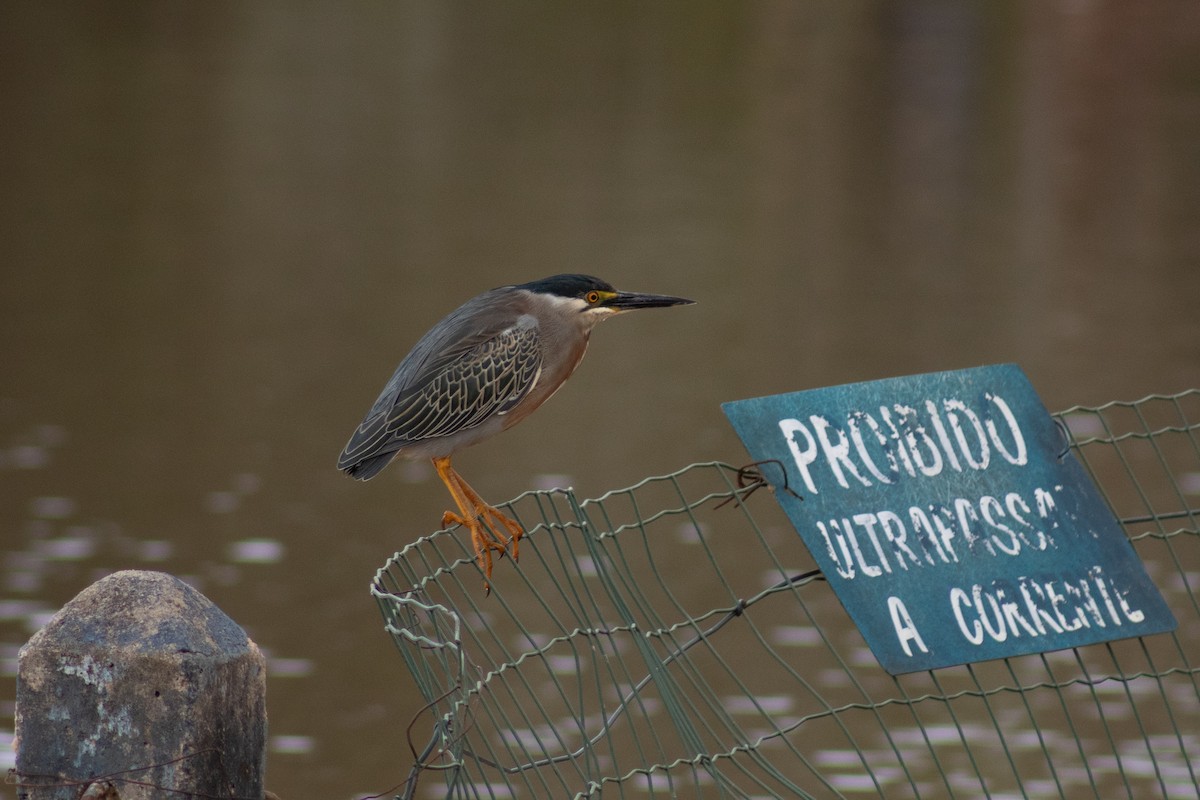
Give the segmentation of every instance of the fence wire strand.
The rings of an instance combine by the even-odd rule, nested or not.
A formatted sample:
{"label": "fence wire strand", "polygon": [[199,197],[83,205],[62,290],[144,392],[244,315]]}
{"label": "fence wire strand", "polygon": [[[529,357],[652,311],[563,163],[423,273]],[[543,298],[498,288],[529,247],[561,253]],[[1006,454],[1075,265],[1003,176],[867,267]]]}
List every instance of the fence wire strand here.
{"label": "fence wire strand", "polygon": [[441,530],[417,540],[387,561],[371,585],[389,633],[428,705],[411,726],[397,769],[410,775],[401,797],[492,798],[906,798],[1196,798],[1200,757],[1200,679],[1194,642],[1200,619],[1200,390],[1056,413],[1074,452],[1103,493],[1179,622],[1176,633],[892,677],[879,667],[785,518],[750,470],[719,462],[699,463],[587,501],[566,490],[527,492],[503,507],[526,528],[519,565],[499,561],[488,598],[467,537],[459,530]]}

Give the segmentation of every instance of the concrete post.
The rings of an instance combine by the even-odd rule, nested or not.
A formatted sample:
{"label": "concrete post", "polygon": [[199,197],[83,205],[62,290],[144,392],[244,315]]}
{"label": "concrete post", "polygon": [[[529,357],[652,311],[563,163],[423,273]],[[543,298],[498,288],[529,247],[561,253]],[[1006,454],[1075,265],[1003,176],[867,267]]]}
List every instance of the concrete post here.
{"label": "concrete post", "polygon": [[96,582],[67,604],[19,652],[15,735],[18,797],[39,800],[78,799],[86,789],[101,798],[114,789],[122,800],[169,797],[262,798],[265,740],[265,659],[243,630],[201,593],[169,574],[124,570]]}

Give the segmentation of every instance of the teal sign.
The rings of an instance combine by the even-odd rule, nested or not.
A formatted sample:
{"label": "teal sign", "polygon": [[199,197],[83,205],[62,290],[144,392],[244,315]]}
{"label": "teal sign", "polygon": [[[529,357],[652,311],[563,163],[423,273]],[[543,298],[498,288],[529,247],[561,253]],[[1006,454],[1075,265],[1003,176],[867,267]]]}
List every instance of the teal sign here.
{"label": "teal sign", "polygon": [[[1000,365],[832,387],[727,403],[722,407],[754,460],[776,460],[786,472],[788,491],[774,493],[883,667],[892,675],[1171,631],[1176,622],[1108,506],[1073,454],[1023,372],[1016,365]],[[783,474],[764,468],[765,477],[782,487]]]}

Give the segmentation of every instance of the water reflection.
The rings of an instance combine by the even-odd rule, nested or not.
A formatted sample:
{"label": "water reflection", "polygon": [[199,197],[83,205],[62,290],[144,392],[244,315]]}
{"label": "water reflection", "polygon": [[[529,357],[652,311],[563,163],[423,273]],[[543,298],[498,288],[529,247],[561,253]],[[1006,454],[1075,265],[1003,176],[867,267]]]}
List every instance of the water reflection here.
{"label": "water reflection", "polygon": [[[424,464],[408,464],[366,487],[343,479],[331,464],[381,375],[434,320],[479,289],[568,270],[592,271],[619,285],[696,296],[697,313],[607,329],[572,383],[527,426],[464,456],[475,487],[492,501],[558,483],[590,496],[701,460],[742,456],[717,407],[720,401],[891,375],[1018,360],[1053,409],[1200,385],[1200,250],[1193,210],[1200,206],[1194,4],[1021,3],[1001,6],[928,1],[902,4],[720,4],[684,11],[657,4],[482,6],[440,3],[353,9],[266,3],[238,6],[9,6],[0,30],[4,108],[0,292],[0,634],[5,670],[17,645],[90,581],[116,568],[145,566],[186,576],[268,648],[313,668],[270,683],[272,726],[304,746],[273,748],[268,786],[284,797],[335,796],[393,785],[408,766],[402,729],[421,706],[364,590],[385,556],[438,526],[448,499]],[[723,558],[736,559],[737,545],[707,531],[679,531],[689,546],[705,535]],[[811,635],[782,624],[773,633],[803,653]]]}
{"label": "water reflection", "polygon": [[229,548],[229,559],[236,563],[273,563],[281,561],[284,556],[285,548],[282,542],[270,539],[249,539],[232,543]]}
{"label": "water reflection", "polygon": [[295,677],[306,677],[312,674],[316,664],[309,658],[289,658],[275,657],[268,655],[268,670],[271,676],[276,678]]}
{"label": "water reflection", "polygon": [[158,562],[166,561],[172,558],[175,549],[172,542],[164,540],[146,540],[136,543],[135,559],[148,565]]}
{"label": "water reflection", "polygon": [[269,752],[279,754],[306,754],[314,751],[315,743],[313,737],[295,735],[271,735],[268,745]]}

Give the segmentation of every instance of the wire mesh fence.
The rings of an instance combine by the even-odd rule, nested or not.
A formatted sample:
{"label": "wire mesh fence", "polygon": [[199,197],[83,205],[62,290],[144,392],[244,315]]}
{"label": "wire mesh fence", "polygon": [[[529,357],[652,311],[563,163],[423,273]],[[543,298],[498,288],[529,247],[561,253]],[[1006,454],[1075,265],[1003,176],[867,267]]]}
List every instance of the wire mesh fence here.
{"label": "wire mesh fence", "polygon": [[763,484],[748,471],[717,462],[699,464],[587,501],[568,491],[528,492],[504,506],[525,528],[518,567],[499,561],[487,598],[466,535],[441,530],[406,547],[379,569],[372,586],[389,631],[428,705],[408,727],[409,749],[398,754],[398,769],[411,769],[402,796],[472,798],[833,798],[875,796],[891,798],[1197,798],[1200,775],[1200,603],[1200,391],[1060,412],[1076,454],[1102,490],[1180,624],[1171,634],[891,677],[880,668]]}

